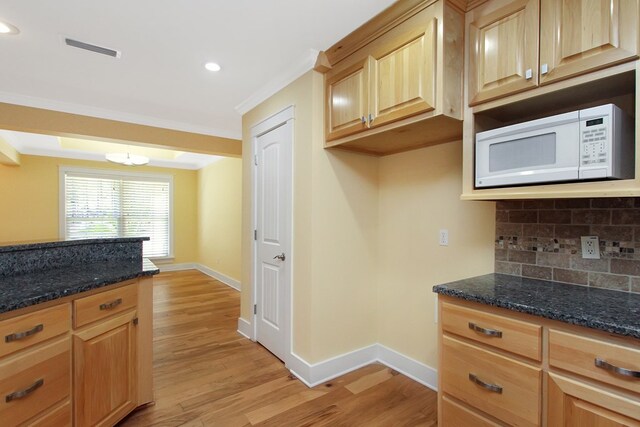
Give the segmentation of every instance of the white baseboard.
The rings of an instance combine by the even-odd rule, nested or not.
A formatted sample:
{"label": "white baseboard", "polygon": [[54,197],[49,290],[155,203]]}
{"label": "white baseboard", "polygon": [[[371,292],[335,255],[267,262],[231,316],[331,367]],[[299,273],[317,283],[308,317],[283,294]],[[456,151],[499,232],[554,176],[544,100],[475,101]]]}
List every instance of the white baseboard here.
{"label": "white baseboard", "polygon": [[252,335],[253,337],[253,329],[251,323],[245,319],[241,317],[239,318],[238,319],[238,327],[237,331],[242,335],[251,340],[253,340]]}
{"label": "white baseboard", "polygon": [[155,265],[159,268],[160,272],[167,272],[187,270],[193,269],[197,269],[196,264],[194,263],[189,263],[167,264],[163,264],[156,262]]}
{"label": "white baseboard", "polygon": [[227,285],[239,291],[241,290],[241,285],[239,281],[223,274],[212,269],[204,265],[196,263],[195,268],[207,275],[214,278]]}
{"label": "white baseboard", "polygon": [[239,281],[223,274],[199,263],[188,263],[166,264],[156,263],[161,272],[166,272],[188,270],[195,269],[235,289],[239,291],[241,290],[241,285]]}
{"label": "white baseboard", "polygon": [[292,373],[308,386],[312,387],[340,376],[364,366],[371,364],[377,360],[377,345],[375,344],[370,346],[358,349],[314,364],[310,364],[296,354],[292,354]]}
{"label": "white baseboard", "polygon": [[310,388],[372,363],[377,362],[389,367],[437,392],[437,370],[427,365],[406,356],[381,344],[374,344],[369,346],[331,358],[321,362],[310,364],[296,354],[292,354],[290,362],[286,365],[294,375]]}
{"label": "white baseboard", "polygon": [[402,354],[381,344],[377,344],[378,350],[378,361],[383,364],[424,385],[432,390],[437,391],[438,375],[437,370],[421,362],[417,361]]}

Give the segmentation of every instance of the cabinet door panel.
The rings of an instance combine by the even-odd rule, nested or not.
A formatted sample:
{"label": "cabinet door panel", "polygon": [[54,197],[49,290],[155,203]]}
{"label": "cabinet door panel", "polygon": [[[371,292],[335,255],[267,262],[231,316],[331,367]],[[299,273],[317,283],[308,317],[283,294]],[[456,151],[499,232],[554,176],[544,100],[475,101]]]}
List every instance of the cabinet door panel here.
{"label": "cabinet door panel", "polygon": [[362,119],[368,116],[368,68],[369,60],[363,63],[357,64],[327,79],[326,85],[327,91],[327,132],[326,139],[331,140],[353,134],[367,129],[367,123]]}
{"label": "cabinet door panel", "polygon": [[406,34],[401,39],[393,42],[391,50],[381,50],[375,53],[371,65],[371,96],[370,100],[372,116],[371,127],[378,126],[413,115],[433,110],[435,106],[436,43],[436,34],[437,23],[434,17],[423,29]]}
{"label": "cabinet door panel", "polygon": [[581,427],[586,426],[609,427],[625,427],[629,426],[640,427],[640,403],[581,382],[554,374],[548,374],[548,427]]}
{"label": "cabinet door panel", "polygon": [[99,324],[95,327],[75,336],[74,348],[75,360],[75,408],[76,424],[84,426],[112,425],[135,407],[135,328],[132,323],[133,313],[118,318],[106,325]]}
{"label": "cabinet door panel", "polygon": [[483,16],[481,9],[478,18],[469,25],[470,48],[469,91],[469,104],[473,105],[486,101],[536,87],[538,79],[537,68],[539,0],[519,0]]}
{"label": "cabinet door panel", "polygon": [[[634,0],[541,0],[541,33],[540,58],[541,70],[540,83],[544,84],[637,58],[638,50],[638,2]],[[543,73],[546,65],[548,72]]]}

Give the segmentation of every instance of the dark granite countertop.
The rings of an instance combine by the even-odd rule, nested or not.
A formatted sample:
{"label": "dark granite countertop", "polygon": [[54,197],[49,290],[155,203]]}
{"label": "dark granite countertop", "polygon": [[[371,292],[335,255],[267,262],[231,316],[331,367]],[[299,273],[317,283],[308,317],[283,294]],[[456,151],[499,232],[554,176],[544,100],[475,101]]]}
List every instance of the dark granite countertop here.
{"label": "dark granite countertop", "polygon": [[151,261],[144,259],[142,260],[120,260],[90,263],[79,266],[70,266],[39,271],[4,277],[0,277],[0,313],[6,312],[61,298],[67,296],[117,283],[121,281],[157,274],[159,270]]}
{"label": "dark granite countertop", "polygon": [[4,243],[0,247],[0,253],[6,252],[23,251],[31,251],[35,249],[46,249],[70,246],[93,245],[108,243],[108,244],[127,243],[147,241],[151,239],[148,237],[128,237],[126,238],[106,238],[90,239],[68,240],[56,240],[44,241],[26,242]]}
{"label": "dark granite countertop", "polygon": [[640,339],[640,294],[608,290],[500,274],[490,274],[434,286],[433,291],[440,294],[538,316],[567,323]]}

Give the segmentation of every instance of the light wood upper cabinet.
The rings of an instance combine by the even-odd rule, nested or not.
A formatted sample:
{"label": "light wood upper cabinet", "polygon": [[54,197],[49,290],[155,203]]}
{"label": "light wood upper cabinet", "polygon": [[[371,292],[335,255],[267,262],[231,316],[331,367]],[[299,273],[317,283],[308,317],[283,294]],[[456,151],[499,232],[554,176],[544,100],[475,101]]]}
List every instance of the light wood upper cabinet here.
{"label": "light wood upper cabinet", "polygon": [[75,333],[74,338],[74,391],[75,426],[111,426],[136,407],[136,328],[134,324],[135,313],[133,311]]}
{"label": "light wood upper cabinet", "polygon": [[638,54],[638,0],[541,0],[540,32],[541,36],[540,53],[540,85],[563,79],[636,58]]}
{"label": "light wood upper cabinet", "polygon": [[583,74],[638,58],[638,0],[492,0],[467,13],[469,40],[469,54],[468,93],[470,106],[527,90],[543,85]]}
{"label": "light wood upper cabinet", "polygon": [[385,46],[377,51],[370,62],[371,73],[370,86],[370,104],[369,109],[371,115],[369,125],[373,127],[383,125],[405,117],[433,110],[435,109],[436,37],[437,22],[434,17],[425,27],[408,33],[392,46]]}
{"label": "light wood upper cabinet", "polygon": [[538,29],[539,5],[538,0],[516,0],[496,10],[492,10],[492,2],[469,13],[474,19],[469,25],[470,69],[468,78],[469,96],[469,104],[473,105],[510,94],[536,87],[538,83],[537,65],[538,61]]}
{"label": "light wood upper cabinet", "polygon": [[397,2],[388,9],[329,49],[327,59],[329,65],[324,66],[326,103],[325,114],[325,148],[333,147],[375,155],[384,155],[444,142],[459,140],[462,135],[462,88],[464,25],[463,13],[447,0],[422,0],[424,1]]}
{"label": "light wood upper cabinet", "polygon": [[331,140],[358,132],[367,128],[369,105],[369,93],[368,80],[369,58],[347,69],[328,78],[326,82],[327,94],[327,139]]}

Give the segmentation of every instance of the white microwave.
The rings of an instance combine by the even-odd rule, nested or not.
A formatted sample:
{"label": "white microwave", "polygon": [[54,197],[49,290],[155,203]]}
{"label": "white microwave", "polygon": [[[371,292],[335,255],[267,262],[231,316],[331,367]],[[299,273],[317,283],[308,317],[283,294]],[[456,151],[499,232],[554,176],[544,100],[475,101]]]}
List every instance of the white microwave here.
{"label": "white microwave", "polygon": [[475,184],[477,188],[520,185],[568,181],[603,179],[629,179],[634,177],[635,153],[634,147],[633,120],[612,103],[600,106],[557,115],[477,133],[475,147]]}

